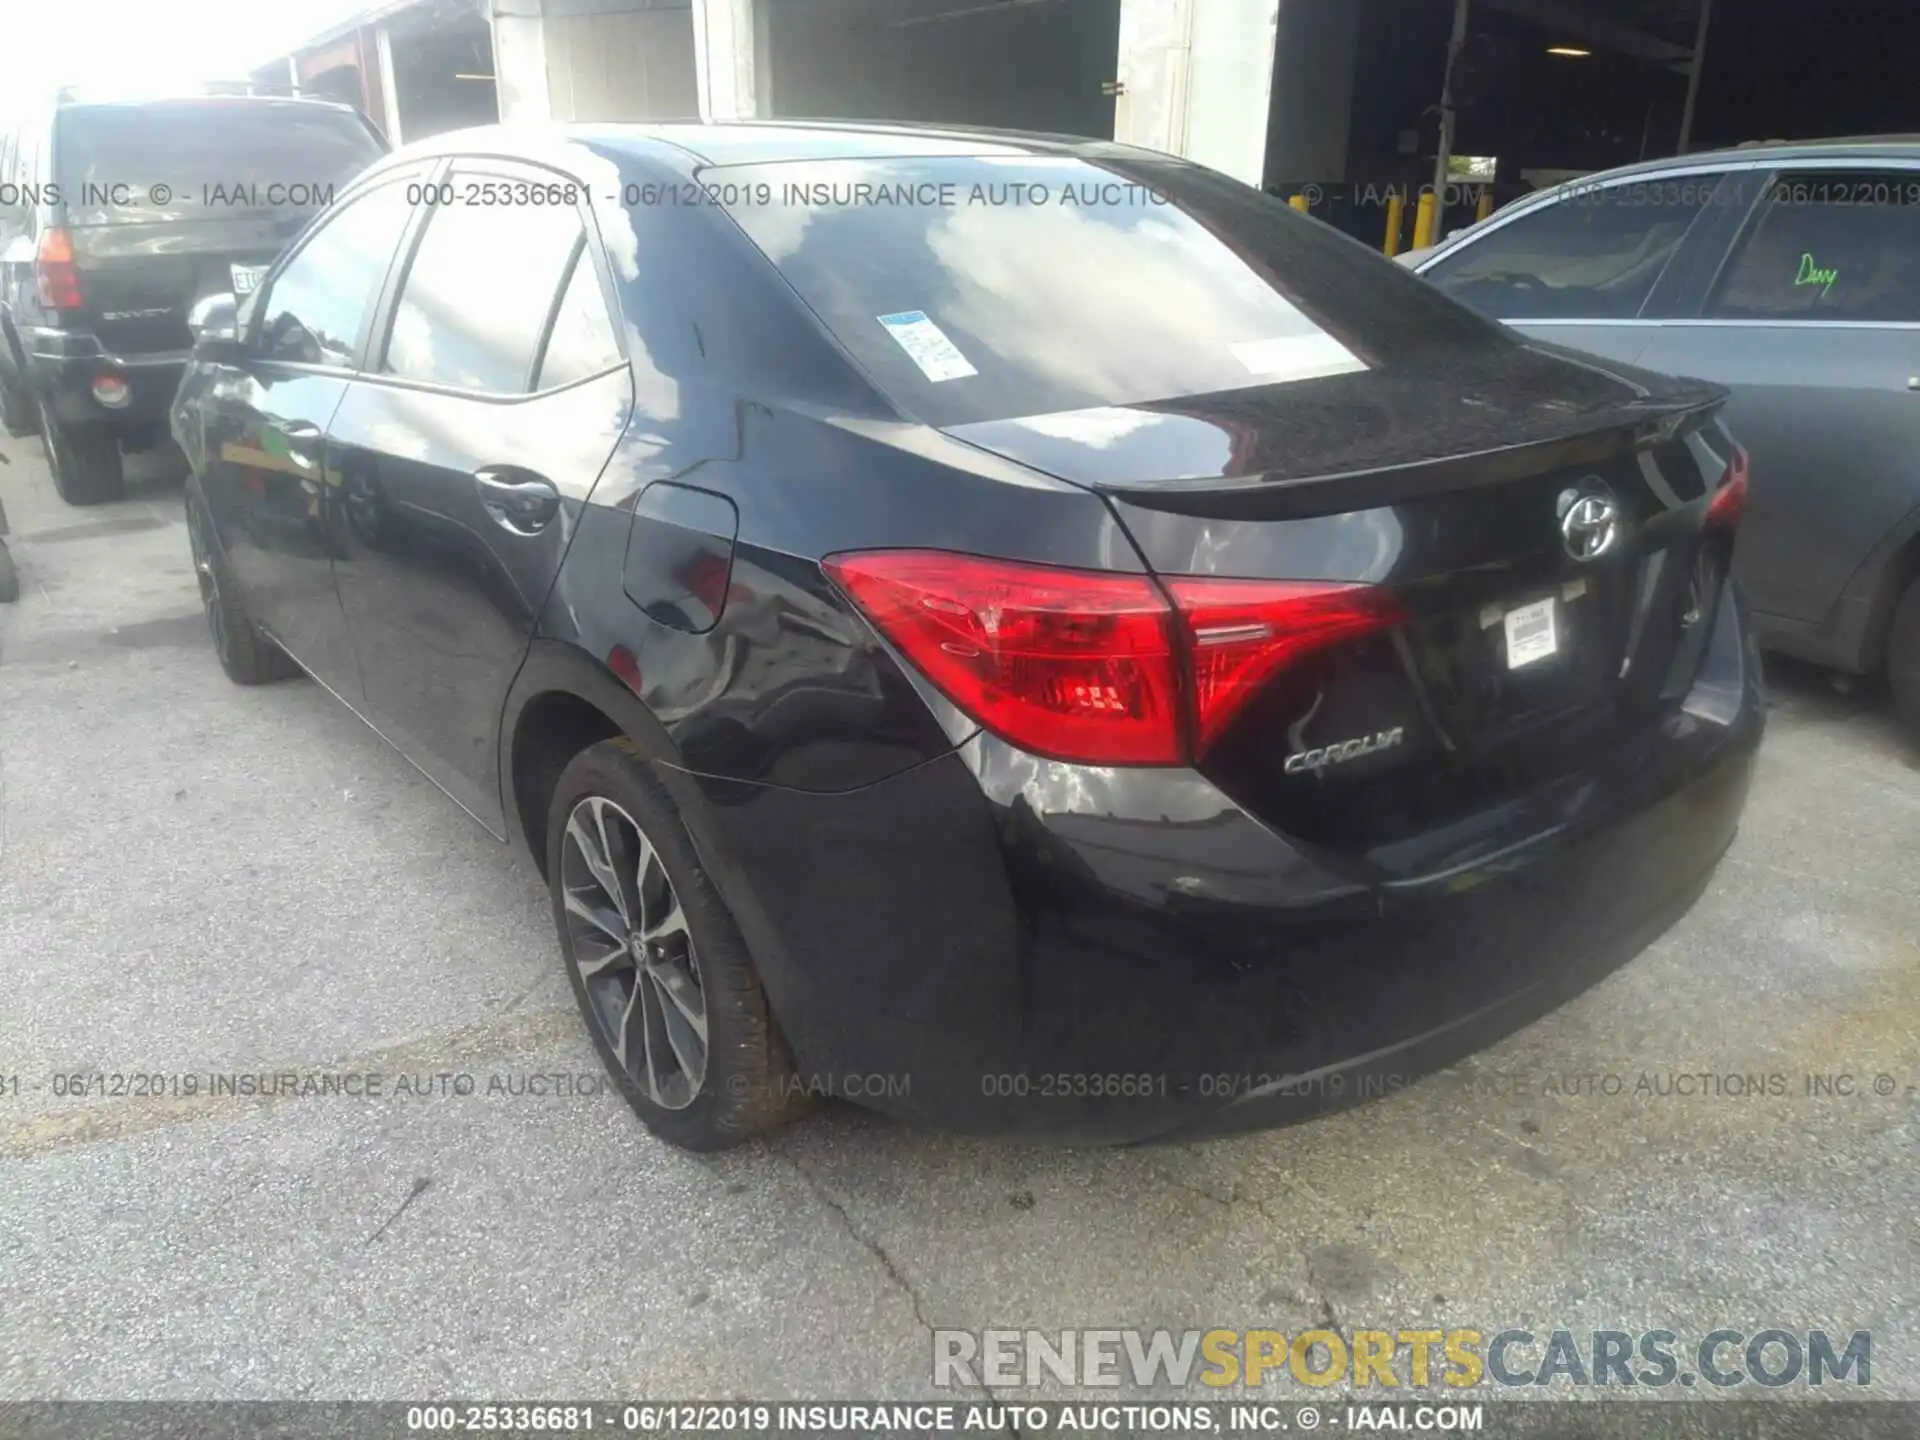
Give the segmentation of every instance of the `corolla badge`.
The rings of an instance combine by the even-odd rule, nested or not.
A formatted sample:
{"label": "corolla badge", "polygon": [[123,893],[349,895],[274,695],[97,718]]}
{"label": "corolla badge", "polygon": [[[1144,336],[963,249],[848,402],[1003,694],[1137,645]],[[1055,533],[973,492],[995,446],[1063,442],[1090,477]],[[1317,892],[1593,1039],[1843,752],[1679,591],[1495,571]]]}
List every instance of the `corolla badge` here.
{"label": "corolla badge", "polygon": [[1602,489],[1563,492],[1560,506],[1563,543],[1568,554],[1577,561],[1588,562],[1597,560],[1612,552],[1618,543],[1621,527],[1620,508],[1611,494]]}
{"label": "corolla badge", "polygon": [[1296,752],[1287,758],[1283,769],[1290,774],[1321,770],[1329,766],[1343,763],[1385,750],[1400,747],[1404,742],[1404,727],[1397,727],[1371,735],[1360,737],[1322,747]]}

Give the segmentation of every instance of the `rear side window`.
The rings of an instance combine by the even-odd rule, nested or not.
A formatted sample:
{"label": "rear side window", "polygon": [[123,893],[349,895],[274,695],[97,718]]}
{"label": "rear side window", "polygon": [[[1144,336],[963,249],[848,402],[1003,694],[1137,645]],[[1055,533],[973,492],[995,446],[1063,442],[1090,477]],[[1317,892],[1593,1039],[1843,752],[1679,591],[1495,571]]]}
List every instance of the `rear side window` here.
{"label": "rear side window", "polygon": [[1377,368],[1449,364],[1512,345],[1511,339],[1387,260],[1273,199],[1201,168],[1119,155],[1095,159],[1005,154],[784,163],[712,169],[703,176],[715,196],[851,355],[902,411],[932,425],[946,426],[1313,380]]}
{"label": "rear side window", "polygon": [[413,211],[404,183],[385,184],[351,201],[321,226],[274,280],[264,302],[256,302],[263,319],[255,347],[265,358],[294,363],[351,367],[361,330]]}
{"label": "rear side window", "polygon": [[1425,278],[1453,297],[1497,319],[1620,319],[1636,317],[1663,271],[1719,183],[1720,176],[1691,176],[1679,179],[1574,189],[1558,201],[1493,229],[1423,272]]}
{"label": "rear side window", "polygon": [[1737,319],[1920,322],[1920,171],[1892,172],[1786,172],[1778,177],[1727,264],[1707,309],[1711,317]]}
{"label": "rear side window", "polygon": [[591,255],[583,244],[577,253],[571,274],[557,307],[535,388],[544,391],[597,374],[619,362],[621,356]]}
{"label": "rear side window", "polygon": [[567,268],[584,231],[572,204],[481,205],[457,203],[464,188],[457,173],[453,184],[439,190],[457,199],[434,208],[400,291],[382,369],[393,375],[465,389],[512,394],[526,393],[535,357]]}
{"label": "rear side window", "polygon": [[59,110],[55,123],[56,176],[73,225],[147,222],[261,211],[307,211],[325,208],[356,174],[380,156],[382,147],[356,115],[343,109],[289,102],[254,100],[134,105],[70,106]]}

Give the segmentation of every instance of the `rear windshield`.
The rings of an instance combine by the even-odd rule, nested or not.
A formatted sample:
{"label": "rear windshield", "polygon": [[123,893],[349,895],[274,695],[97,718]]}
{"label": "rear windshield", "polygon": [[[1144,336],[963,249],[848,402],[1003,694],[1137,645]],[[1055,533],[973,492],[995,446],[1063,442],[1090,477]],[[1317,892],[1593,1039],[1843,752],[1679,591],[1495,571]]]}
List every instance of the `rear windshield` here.
{"label": "rear windshield", "polygon": [[1147,160],[1012,155],[1005,157],[917,157],[719,167],[702,172],[706,195],[725,208],[897,406],[927,424],[949,426],[1286,383],[1377,369],[1459,366],[1509,350],[1511,338],[1383,257],[1279,202],[1213,172]]}
{"label": "rear windshield", "polygon": [[79,225],[209,217],[249,210],[314,210],[330,204],[336,190],[380,155],[380,146],[366,126],[350,112],[301,104],[252,101],[182,105],[70,107],[60,110],[56,123],[56,179],[71,224]]}

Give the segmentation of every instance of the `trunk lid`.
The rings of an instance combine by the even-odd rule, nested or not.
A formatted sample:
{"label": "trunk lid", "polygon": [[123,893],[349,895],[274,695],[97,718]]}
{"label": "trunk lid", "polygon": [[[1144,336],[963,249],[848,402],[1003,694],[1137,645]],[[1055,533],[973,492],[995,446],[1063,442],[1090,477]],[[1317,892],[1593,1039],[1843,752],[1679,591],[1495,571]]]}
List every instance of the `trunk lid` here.
{"label": "trunk lid", "polygon": [[954,427],[957,438],[1102,492],[1156,574],[1338,582],[1383,587],[1398,604],[1397,622],[1311,652],[1269,680],[1201,760],[1202,771],[1256,815],[1298,839],[1378,858],[1499,849],[1523,822],[1514,801],[1589,765],[1598,750],[1652,734],[1677,707],[1697,667],[1725,569],[1727,538],[1707,528],[1706,507],[1734,449],[1714,417],[1724,392],[1532,346],[1513,346],[1446,373],[1350,374],[1226,394]]}

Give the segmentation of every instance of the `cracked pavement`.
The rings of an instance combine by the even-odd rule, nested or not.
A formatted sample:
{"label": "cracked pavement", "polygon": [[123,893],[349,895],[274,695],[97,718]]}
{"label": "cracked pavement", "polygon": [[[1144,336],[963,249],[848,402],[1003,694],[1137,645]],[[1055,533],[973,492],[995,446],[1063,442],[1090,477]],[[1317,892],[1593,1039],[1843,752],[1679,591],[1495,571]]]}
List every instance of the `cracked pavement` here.
{"label": "cracked pavement", "polygon": [[[933,1394],[930,1328],[1464,1327],[1873,1330],[1875,1396],[1920,1397],[1915,1120],[1920,1067],[1920,764],[1878,697],[1784,668],[1747,826],[1709,893],[1680,927],[1596,990],[1455,1070],[1376,1103],[1292,1130],[1208,1144],[1137,1150],[1044,1150],[911,1130],[847,1107],[828,1107],[768,1141],[710,1158],[655,1143],[600,1081],[558,963],[539,882],[315,684],[234,688],[213,661],[189,568],[177,480],[147,463],[123,503],[79,511],[56,500],[31,439],[0,474],[24,594],[0,616],[0,1076],[19,1077],[0,1102],[0,1398],[905,1397]],[[168,1094],[169,1075],[323,1069],[385,1076],[381,1097]],[[57,1075],[161,1076],[160,1095],[69,1096]],[[1754,1096],[1675,1077],[1784,1075],[1786,1094]],[[1854,1094],[1805,1095],[1806,1076],[1851,1076]]]}

